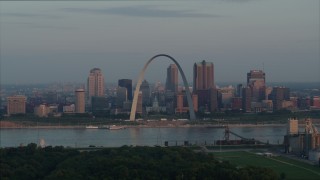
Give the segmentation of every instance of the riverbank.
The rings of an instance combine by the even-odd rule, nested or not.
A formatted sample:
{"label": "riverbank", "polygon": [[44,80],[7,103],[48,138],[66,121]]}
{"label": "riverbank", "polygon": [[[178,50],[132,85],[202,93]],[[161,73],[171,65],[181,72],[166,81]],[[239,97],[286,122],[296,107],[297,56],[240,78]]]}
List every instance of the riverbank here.
{"label": "riverbank", "polygon": [[[223,128],[226,126],[231,127],[229,128],[236,127],[282,127],[286,126],[286,123],[277,123],[273,122],[267,123],[254,123],[250,122],[246,123],[245,122],[237,123],[231,123],[227,122],[219,123],[206,122],[202,121],[198,122],[182,121],[148,121],[126,122],[106,123],[98,122],[100,123],[94,122],[90,122],[78,124],[63,123],[63,122],[59,123],[55,122],[47,123],[41,122],[19,121],[8,121],[2,120],[4,121],[0,121],[0,129],[59,129],[86,129],[86,126],[92,125],[93,126],[101,127],[101,129],[105,129],[108,126],[114,125],[119,126],[126,128]],[[313,124],[319,127],[320,125],[320,119],[313,119]],[[300,127],[304,127],[304,121],[300,121],[299,124]]]}
{"label": "riverbank", "polygon": [[[125,128],[223,128],[227,125],[217,124],[187,124],[185,121],[184,123],[178,122],[179,123],[173,122],[166,122],[156,123],[152,122],[152,123],[145,122],[137,125],[116,125]],[[86,129],[86,125],[44,125],[24,124],[7,121],[0,121],[0,129]],[[228,124],[229,127],[281,127],[285,126],[285,124]],[[105,129],[105,126],[109,126],[107,125],[100,125],[99,124],[98,129]]]}

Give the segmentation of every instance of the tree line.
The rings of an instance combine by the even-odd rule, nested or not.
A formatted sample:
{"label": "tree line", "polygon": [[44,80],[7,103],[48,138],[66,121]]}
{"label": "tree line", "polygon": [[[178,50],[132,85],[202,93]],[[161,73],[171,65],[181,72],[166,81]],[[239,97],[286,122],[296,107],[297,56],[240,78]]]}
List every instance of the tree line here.
{"label": "tree line", "polygon": [[111,179],[170,179],[174,180],[191,179],[212,179],[235,180],[249,180],[253,179],[266,180],[271,180],[280,179],[279,174],[268,168],[250,166],[246,167],[237,167],[227,162],[220,161],[215,158],[213,154],[197,153],[188,148],[178,147],[133,147],[125,146],[118,148],[111,148],[94,151],[85,151],[81,152],[75,149],[70,149],[59,146],[55,147],[48,146],[44,148],[40,148],[35,144],[30,144],[24,147],[10,148],[1,148],[0,153],[1,157],[0,162],[0,177],[2,180],[9,179]]}

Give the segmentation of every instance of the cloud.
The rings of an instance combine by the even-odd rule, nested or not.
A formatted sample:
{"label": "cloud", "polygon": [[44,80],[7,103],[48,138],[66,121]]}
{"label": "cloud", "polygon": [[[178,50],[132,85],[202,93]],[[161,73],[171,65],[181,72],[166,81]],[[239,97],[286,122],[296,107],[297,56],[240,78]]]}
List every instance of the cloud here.
{"label": "cloud", "polygon": [[26,22],[10,22],[2,21],[4,22],[0,22],[1,24],[14,25],[30,25],[30,26],[35,24],[36,23]]}
{"label": "cloud", "polygon": [[35,28],[52,29],[57,29],[70,30],[75,29],[75,27],[67,26],[59,26],[49,25],[45,25],[41,23],[27,22],[9,22],[3,21],[5,22],[0,22],[0,24],[5,24],[7,26],[11,25],[16,26],[25,26],[31,28]]}
{"label": "cloud", "polygon": [[53,15],[43,14],[26,13],[18,13],[15,12],[11,13],[0,13],[0,16],[5,17],[12,17],[27,18],[40,18],[55,19],[62,18],[62,16]]}
{"label": "cloud", "polygon": [[[38,19],[36,20],[46,19],[46,21],[50,19],[55,20],[59,20],[63,18],[63,16],[58,15],[54,15],[39,13],[19,13],[13,12],[11,13],[0,13],[0,16],[4,18],[1,19],[5,19],[4,21],[0,21],[1,24],[4,24],[8,26],[10,25],[15,26],[23,26],[31,28],[35,28],[54,29],[74,29],[74,27],[66,26],[56,26],[49,23],[38,22],[36,21],[32,22],[28,22],[31,18],[31,20]],[[18,18],[18,21],[15,21],[9,20],[11,17]],[[24,19],[24,18],[28,18],[29,19]],[[25,21],[20,21],[23,20]]]}
{"label": "cloud", "polygon": [[79,13],[84,13],[103,14],[107,14],[118,15],[136,17],[142,17],[163,18],[206,18],[219,17],[223,17],[219,15],[210,14],[206,13],[199,13],[189,10],[171,10],[156,8],[152,6],[131,6],[129,7],[124,7],[102,8],[97,9],[81,8],[63,8],[62,10],[66,12]]}

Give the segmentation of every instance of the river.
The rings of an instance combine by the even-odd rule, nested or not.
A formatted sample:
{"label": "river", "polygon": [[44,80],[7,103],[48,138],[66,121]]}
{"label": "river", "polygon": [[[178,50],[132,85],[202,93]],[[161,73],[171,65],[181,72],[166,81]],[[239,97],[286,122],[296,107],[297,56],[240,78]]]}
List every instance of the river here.
{"label": "river", "polygon": [[[182,145],[186,141],[192,144],[205,144],[209,145],[214,143],[215,140],[219,140],[224,138],[224,128],[218,128],[192,127],[188,128],[183,127],[179,128],[130,128],[119,130],[95,129],[16,129],[1,129],[0,132],[1,138],[0,147],[16,147],[22,145],[26,145],[33,142],[38,144],[40,139],[46,146],[51,145],[51,146],[80,147],[87,147],[90,145],[108,147],[119,147],[124,145],[145,146],[164,145],[164,141],[168,141],[169,145]],[[286,133],[286,126],[264,126],[262,127],[234,127],[230,128],[231,131],[245,138],[254,138],[263,142],[268,142],[272,144],[283,143],[283,137]],[[230,139],[240,139],[240,138],[230,134]]]}

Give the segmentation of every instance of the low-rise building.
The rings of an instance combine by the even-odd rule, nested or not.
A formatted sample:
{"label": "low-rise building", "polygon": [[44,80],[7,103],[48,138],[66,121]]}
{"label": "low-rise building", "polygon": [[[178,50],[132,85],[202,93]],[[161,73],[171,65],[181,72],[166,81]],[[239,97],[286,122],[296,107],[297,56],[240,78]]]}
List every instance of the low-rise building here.
{"label": "low-rise building", "polygon": [[[177,96],[177,107],[175,111],[175,113],[182,114],[180,113],[185,113],[189,112],[189,107],[187,103],[188,103],[186,99],[187,99],[185,93],[178,93]],[[194,110],[196,113],[198,110],[198,97],[195,93],[194,95],[193,93],[192,98]]]}
{"label": "low-rise building", "polygon": [[73,104],[69,105],[67,105],[63,106],[63,113],[75,113],[75,105]]}
{"label": "low-rise building", "polygon": [[17,96],[13,96],[7,97],[7,113],[9,116],[13,114],[25,114],[26,112],[26,105],[27,97],[25,96],[19,95],[15,95]]}
{"label": "low-rise building", "polygon": [[42,104],[38,106],[37,105],[34,109],[34,112],[35,116],[42,117],[48,117],[49,111],[49,109],[47,105],[46,104]]}

